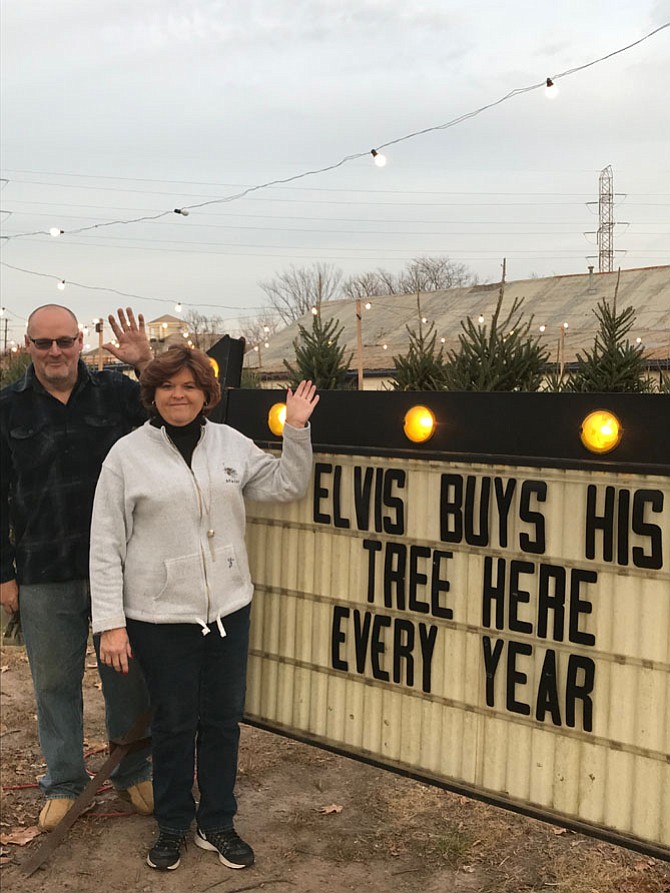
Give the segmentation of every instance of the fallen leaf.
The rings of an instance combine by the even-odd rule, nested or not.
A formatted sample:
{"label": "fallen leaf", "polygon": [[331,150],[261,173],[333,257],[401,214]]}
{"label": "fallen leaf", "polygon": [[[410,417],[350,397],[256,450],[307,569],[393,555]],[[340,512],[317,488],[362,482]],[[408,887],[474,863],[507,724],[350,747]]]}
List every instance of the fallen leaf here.
{"label": "fallen leaf", "polygon": [[341,813],[343,809],[343,805],[331,804],[327,806],[320,807],[319,811],[323,814],[327,815],[335,813]]}
{"label": "fallen leaf", "polygon": [[19,846],[23,846],[30,842],[41,833],[40,829],[36,826],[32,826],[28,828],[19,828],[15,829],[8,834],[0,835],[0,843],[4,845],[9,844],[14,844]]}
{"label": "fallen leaf", "polygon": [[562,827],[554,827],[552,830],[554,835],[558,836],[566,833],[567,829]]}
{"label": "fallen leaf", "polygon": [[107,740],[85,738],[83,742],[88,754],[90,755],[103,752],[107,750],[108,744]]}

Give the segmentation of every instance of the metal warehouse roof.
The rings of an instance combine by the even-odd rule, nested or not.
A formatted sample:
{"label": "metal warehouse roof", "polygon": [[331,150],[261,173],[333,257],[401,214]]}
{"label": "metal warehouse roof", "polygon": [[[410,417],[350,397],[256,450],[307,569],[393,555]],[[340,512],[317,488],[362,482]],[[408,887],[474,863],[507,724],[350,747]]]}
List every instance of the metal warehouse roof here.
{"label": "metal warehouse roof", "polygon": [[[556,361],[561,329],[564,323],[569,323],[564,335],[564,362],[571,362],[577,353],[591,348],[598,323],[593,311],[602,299],[613,300],[618,272],[608,273],[590,273],[521,280],[506,283],[501,318],[505,317],[515,298],[524,298],[522,309],[524,321],[533,316],[533,327],[539,335],[539,325],[547,327],[540,336],[549,347],[551,360]],[[621,271],[616,306],[621,309],[632,305],[636,312],[635,324],[628,337],[633,341],[640,337],[648,355],[652,359],[670,359],[670,265]],[[363,365],[368,374],[393,369],[393,357],[407,350],[407,327],[418,329],[419,313],[416,294],[363,298],[361,303],[370,302],[370,310],[362,309]],[[438,339],[444,338],[445,351],[457,347],[461,324],[469,315],[476,324],[481,314],[488,326],[499,295],[500,283],[495,283],[423,293],[419,294],[420,315],[436,325]],[[307,314],[298,321],[273,336],[268,346],[260,351],[262,373],[285,373],[284,358],[294,363],[293,342],[298,335],[298,322],[311,329],[312,314]],[[328,301],[320,306],[323,321],[336,318],[344,329],[340,341],[352,355],[351,367],[356,368],[356,331],[355,300]],[[253,368],[258,366],[259,353],[250,350],[246,358],[246,365]]]}

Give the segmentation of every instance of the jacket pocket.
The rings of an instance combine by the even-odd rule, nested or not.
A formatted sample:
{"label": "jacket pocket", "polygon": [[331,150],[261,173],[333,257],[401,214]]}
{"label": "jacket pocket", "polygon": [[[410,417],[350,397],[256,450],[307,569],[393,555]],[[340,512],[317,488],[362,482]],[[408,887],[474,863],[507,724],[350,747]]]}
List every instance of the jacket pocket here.
{"label": "jacket pocket", "polygon": [[192,554],[164,560],[164,564],[166,576],[164,585],[155,598],[157,613],[183,614],[193,616],[198,614],[197,606],[201,605],[205,611],[206,599],[205,588],[203,576],[203,561],[202,556],[199,552]]}
{"label": "jacket pocket", "polygon": [[44,424],[18,426],[10,430],[10,439],[14,456],[14,463],[18,467],[29,471],[53,458],[56,452],[56,439],[49,426]]}
{"label": "jacket pocket", "polygon": [[119,439],[126,433],[119,413],[97,414],[90,413],[84,416],[85,432],[86,439],[90,449],[102,462],[113,445]]}

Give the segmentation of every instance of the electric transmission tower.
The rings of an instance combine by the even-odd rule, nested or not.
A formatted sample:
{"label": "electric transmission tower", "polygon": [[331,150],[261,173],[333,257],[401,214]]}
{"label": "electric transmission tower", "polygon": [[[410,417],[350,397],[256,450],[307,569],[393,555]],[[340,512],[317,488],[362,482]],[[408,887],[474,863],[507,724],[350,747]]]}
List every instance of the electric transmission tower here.
{"label": "electric transmission tower", "polygon": [[612,169],[609,165],[601,171],[599,179],[599,225],[597,233],[597,241],[599,252],[599,272],[612,272],[614,251],[613,238],[614,225],[613,210],[613,176]]}

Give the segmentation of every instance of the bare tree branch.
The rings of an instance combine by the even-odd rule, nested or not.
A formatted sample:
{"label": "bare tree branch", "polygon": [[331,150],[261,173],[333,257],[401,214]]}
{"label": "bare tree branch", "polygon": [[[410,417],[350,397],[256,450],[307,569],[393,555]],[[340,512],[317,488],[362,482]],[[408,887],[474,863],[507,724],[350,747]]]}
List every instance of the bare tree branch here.
{"label": "bare tree branch", "polygon": [[331,299],[335,296],[342,276],[342,271],[328,264],[316,263],[310,268],[297,268],[292,266],[269,281],[258,283],[269,299],[270,306],[286,325],[306,314],[311,308]]}

